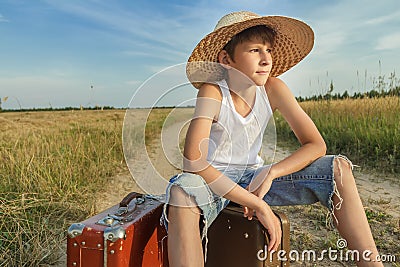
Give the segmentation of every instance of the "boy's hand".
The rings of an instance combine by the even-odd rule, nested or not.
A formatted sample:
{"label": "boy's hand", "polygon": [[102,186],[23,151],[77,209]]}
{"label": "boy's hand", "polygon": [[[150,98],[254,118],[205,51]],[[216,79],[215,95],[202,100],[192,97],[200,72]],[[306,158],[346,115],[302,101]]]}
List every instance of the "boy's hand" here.
{"label": "boy's hand", "polygon": [[[270,174],[269,169],[265,169],[253,179],[251,183],[246,188],[249,192],[255,195],[261,199],[265,198],[264,197],[268,192],[271,186],[273,178]],[[251,220],[255,210],[252,210],[247,207],[244,207],[244,216]]]}
{"label": "boy's hand", "polygon": [[279,218],[275,215],[269,206],[266,202],[262,202],[264,203],[263,207],[256,211],[257,218],[267,230],[268,231],[270,240],[269,239],[268,250],[269,252],[273,251],[277,251],[281,242],[282,234],[281,226]]}
{"label": "boy's hand", "polygon": [[264,204],[262,208],[258,210],[254,210],[244,206],[244,217],[246,217],[250,220],[252,220],[253,214],[256,213],[258,219],[268,231],[270,238],[270,242],[268,246],[268,251],[274,250],[275,251],[278,249],[281,241],[282,234],[280,222],[267,203],[263,199],[268,192],[271,186],[273,179],[272,175],[270,175],[269,169],[265,169],[247,186],[247,190],[261,199],[263,204]]}

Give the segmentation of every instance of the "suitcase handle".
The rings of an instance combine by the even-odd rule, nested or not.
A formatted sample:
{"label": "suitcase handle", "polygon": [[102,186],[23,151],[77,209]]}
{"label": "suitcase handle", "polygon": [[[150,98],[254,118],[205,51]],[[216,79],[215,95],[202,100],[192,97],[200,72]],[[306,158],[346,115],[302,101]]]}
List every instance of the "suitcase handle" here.
{"label": "suitcase handle", "polygon": [[134,199],[138,198],[142,198],[143,196],[144,195],[136,192],[132,192],[130,193],[123,198],[119,205],[119,207],[127,208],[130,202]]}
{"label": "suitcase handle", "polygon": [[[289,250],[290,252],[290,225],[289,220],[285,213],[278,211],[274,211],[275,215],[277,215],[280,219],[281,224],[282,236],[281,244],[282,248],[288,252]],[[286,226],[288,227],[283,227],[284,224],[288,225]],[[286,262],[287,264],[290,262]]]}

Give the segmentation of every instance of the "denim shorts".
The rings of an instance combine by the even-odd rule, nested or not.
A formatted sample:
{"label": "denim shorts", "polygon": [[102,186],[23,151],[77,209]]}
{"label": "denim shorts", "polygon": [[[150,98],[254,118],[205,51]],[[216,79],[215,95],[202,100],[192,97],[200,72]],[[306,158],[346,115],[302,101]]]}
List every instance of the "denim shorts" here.
{"label": "denim shorts", "polygon": [[[300,171],[274,179],[270,189],[263,199],[271,206],[305,205],[319,202],[329,209],[330,214],[333,214],[332,210],[340,208],[342,200],[337,190],[334,175],[334,160],[339,157],[346,160],[352,168],[352,163],[344,156],[339,155],[337,156],[329,155],[318,159]],[[200,226],[202,239],[207,237],[207,229],[215,219],[222,209],[228,205],[229,200],[212,192],[203,178],[197,174],[187,173],[182,173],[172,177],[166,191],[166,202],[161,220],[168,231],[168,224],[167,209],[170,198],[170,191],[172,186],[179,186],[190,198],[194,199],[201,212]],[[220,170],[226,176],[245,189],[252,180],[262,170],[271,166],[264,166],[260,168],[234,169],[225,169]],[[332,199],[333,194],[336,194],[340,200],[338,204],[334,205]]]}

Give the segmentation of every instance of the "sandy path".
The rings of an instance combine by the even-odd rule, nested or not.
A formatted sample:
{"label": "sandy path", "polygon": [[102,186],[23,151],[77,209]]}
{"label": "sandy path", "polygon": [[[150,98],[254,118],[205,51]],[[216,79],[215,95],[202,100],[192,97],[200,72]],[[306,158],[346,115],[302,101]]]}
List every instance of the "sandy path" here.
{"label": "sandy path", "polygon": [[[356,172],[355,174],[357,178],[356,182],[358,187],[359,193],[365,201],[370,200],[371,204],[371,207],[376,208],[383,209],[389,214],[395,217],[399,218],[400,210],[400,177],[390,176],[390,177],[375,173],[375,174],[368,173],[362,172]],[[375,205],[372,203],[376,202]]]}
{"label": "sandy path", "polygon": [[[187,130],[187,119],[191,117],[192,109],[179,109],[179,113],[171,115],[167,122],[167,126],[163,128],[161,135],[162,144],[158,139],[152,145],[153,150],[149,151],[147,150],[137,154],[137,156],[128,162],[129,167],[134,170],[133,174],[125,172],[110,179],[109,186],[103,191],[99,193],[99,199],[103,199],[98,204],[96,208],[98,212],[118,203],[124,196],[133,191],[144,192],[143,187],[151,187],[157,181],[151,181],[150,184],[142,184],[148,179],[142,179],[145,177],[161,176],[167,181],[175,174],[180,172],[181,164],[181,156],[180,146]],[[147,114],[143,113],[137,116],[142,121]],[[136,183],[134,176],[141,177]],[[159,193],[162,193],[166,190],[162,189],[157,191],[163,191]],[[146,149],[141,147],[139,150]]]}

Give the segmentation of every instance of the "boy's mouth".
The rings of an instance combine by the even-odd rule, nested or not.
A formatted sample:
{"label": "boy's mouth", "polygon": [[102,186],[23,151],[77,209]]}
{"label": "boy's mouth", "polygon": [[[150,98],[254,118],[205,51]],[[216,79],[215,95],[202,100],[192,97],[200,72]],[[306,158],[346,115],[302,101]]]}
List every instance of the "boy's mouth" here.
{"label": "boy's mouth", "polygon": [[269,74],[270,71],[258,71],[255,73],[264,75]]}

